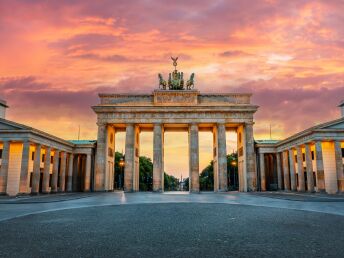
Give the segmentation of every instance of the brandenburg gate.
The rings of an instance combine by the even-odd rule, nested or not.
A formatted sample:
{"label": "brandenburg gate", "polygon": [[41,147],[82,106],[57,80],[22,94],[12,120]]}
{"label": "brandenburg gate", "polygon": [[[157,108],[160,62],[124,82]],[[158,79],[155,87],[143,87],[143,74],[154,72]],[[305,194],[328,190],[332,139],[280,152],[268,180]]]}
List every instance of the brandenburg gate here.
{"label": "brandenburg gate", "polygon": [[125,155],[124,190],[129,192],[134,191],[139,191],[139,160],[140,148],[139,139],[141,131],[153,131],[153,191],[160,192],[164,191],[164,131],[187,131],[189,144],[189,192],[199,192],[199,131],[209,131],[213,133],[214,190],[216,192],[227,191],[226,130],[236,130],[237,136],[239,191],[256,191],[257,180],[256,175],[256,157],[254,151],[253,128],[253,116],[259,107],[250,103],[251,94],[232,93],[204,94],[194,88],[194,74],[191,74],[190,79],[184,82],[183,73],[176,70],[177,58],[173,58],[175,68],[166,82],[159,73],[159,89],[155,90],[150,94],[99,94],[100,103],[92,107],[97,116],[98,134],[95,165],[95,191],[108,191],[113,190],[114,172],[115,133],[119,131],[125,131]]}

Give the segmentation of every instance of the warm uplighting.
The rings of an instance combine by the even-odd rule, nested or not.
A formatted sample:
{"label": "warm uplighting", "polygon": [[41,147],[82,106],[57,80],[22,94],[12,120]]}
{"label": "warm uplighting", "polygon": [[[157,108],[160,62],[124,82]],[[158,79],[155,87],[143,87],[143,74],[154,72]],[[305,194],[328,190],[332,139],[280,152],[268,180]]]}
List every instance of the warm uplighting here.
{"label": "warm uplighting", "polygon": [[124,167],[125,163],[124,159],[122,158],[120,158],[119,165],[120,167]]}
{"label": "warm uplighting", "polygon": [[237,162],[233,160],[231,163],[231,165],[235,167],[236,165],[237,167]]}

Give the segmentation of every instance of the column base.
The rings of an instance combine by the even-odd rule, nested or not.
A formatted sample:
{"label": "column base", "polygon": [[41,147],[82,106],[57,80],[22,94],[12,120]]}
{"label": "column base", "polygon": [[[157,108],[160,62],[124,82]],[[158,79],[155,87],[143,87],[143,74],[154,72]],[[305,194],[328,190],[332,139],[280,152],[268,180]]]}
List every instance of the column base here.
{"label": "column base", "polygon": [[30,195],[36,196],[40,194],[37,192],[32,192],[31,191]]}
{"label": "column base", "polygon": [[50,194],[50,191],[42,191],[42,194]]}

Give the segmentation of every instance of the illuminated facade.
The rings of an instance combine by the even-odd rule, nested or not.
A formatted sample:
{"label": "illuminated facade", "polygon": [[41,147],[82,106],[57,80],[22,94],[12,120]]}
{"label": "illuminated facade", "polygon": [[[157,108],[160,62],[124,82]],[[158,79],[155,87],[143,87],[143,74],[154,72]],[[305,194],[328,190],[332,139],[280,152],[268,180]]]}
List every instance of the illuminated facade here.
{"label": "illuminated facade", "polygon": [[[91,190],[92,167],[94,163],[94,151],[95,141],[67,141],[38,130],[30,127],[7,120],[3,115],[0,119],[0,194],[7,194],[13,196],[18,194],[39,193],[47,193],[81,191],[87,191]],[[5,102],[2,101],[2,107],[7,107]]]}
{"label": "illuminated facade", "polygon": [[189,135],[189,166],[190,192],[199,192],[199,140],[198,135],[199,131],[211,131],[213,135],[214,181],[214,191],[227,191],[226,129],[237,131],[237,140],[239,183],[239,191],[256,191],[277,190],[337,193],[344,192],[343,158],[344,154],[344,101],[340,104],[342,118],[318,125],[280,141],[253,141],[253,115],[258,107],[250,103],[250,94],[202,94],[196,90],[165,90],[155,90],[152,94],[100,94],[100,103],[92,108],[97,113],[98,137],[97,141],[67,141],[30,127],[5,119],[6,102],[0,100],[0,193],[9,195],[82,191],[112,191],[114,187],[114,174],[115,132],[126,131],[124,183],[124,191],[138,191],[139,177],[138,157],[140,152],[139,139],[140,131],[153,131],[153,191],[163,192],[164,150],[164,132],[170,130],[186,131]]}
{"label": "illuminated facade", "polygon": [[341,109],[342,118],[318,125],[298,133],[281,141],[256,141],[257,165],[257,171],[259,183],[258,186],[261,191],[270,190],[281,190],[306,192],[326,192],[330,194],[340,193],[344,192],[344,175],[343,171],[344,157],[344,101],[339,106]]}

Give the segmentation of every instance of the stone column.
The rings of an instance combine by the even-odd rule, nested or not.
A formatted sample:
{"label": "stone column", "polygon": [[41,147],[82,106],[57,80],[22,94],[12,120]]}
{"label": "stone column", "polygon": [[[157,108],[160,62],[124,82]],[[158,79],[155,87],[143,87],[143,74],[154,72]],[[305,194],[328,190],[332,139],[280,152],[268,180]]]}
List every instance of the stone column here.
{"label": "stone column", "polygon": [[199,191],[199,140],[199,136],[198,125],[196,124],[191,124],[189,127],[189,191],[192,192],[198,193]]}
{"label": "stone column", "polygon": [[21,165],[20,180],[19,193],[28,193],[28,187],[29,183],[28,178],[29,168],[30,150],[30,142],[28,141],[24,141],[23,143],[22,158]]}
{"label": "stone column", "polygon": [[164,149],[163,142],[164,142],[163,137],[163,129],[161,124],[154,124],[153,139],[153,191],[156,192],[161,192],[164,190],[163,179],[164,175],[163,156],[163,147]]}
{"label": "stone column", "polygon": [[46,147],[45,150],[44,170],[43,175],[42,192],[45,193],[49,193],[49,187],[50,175],[51,157],[51,147]]}
{"label": "stone column", "polygon": [[317,185],[317,191],[320,192],[325,192],[325,181],[324,168],[323,159],[322,148],[322,144],[320,141],[316,141],[315,144],[315,151],[316,167]]}
{"label": "stone column", "polygon": [[51,187],[51,191],[52,193],[56,193],[58,189],[57,184],[58,186],[58,178],[59,170],[58,172],[59,164],[59,159],[60,151],[55,149],[54,151],[53,164],[52,178]]}
{"label": "stone column", "polygon": [[265,168],[265,160],[264,153],[260,153],[259,155],[260,171],[261,190],[262,191],[266,191],[266,185]]}
{"label": "stone column", "polygon": [[86,158],[84,154],[80,155],[80,162],[79,166],[80,164],[79,170],[80,168],[80,177],[81,175],[80,182],[80,190],[83,191],[84,191],[85,181],[85,177],[86,173],[85,172],[85,168]]}
{"label": "stone column", "polygon": [[134,166],[133,171],[133,191],[139,191],[139,152],[140,154],[139,147],[139,141],[140,129],[138,126],[134,126],[134,157],[133,162]]}
{"label": "stone column", "polygon": [[124,182],[124,191],[129,192],[133,191],[133,177],[134,169],[135,141],[135,137],[134,125],[132,124],[127,124],[126,127],[126,131],[125,152],[125,161]]}
{"label": "stone column", "polygon": [[217,159],[218,182],[218,190],[219,192],[223,192],[228,190],[227,181],[227,162],[226,135],[226,129],[225,124],[218,124],[217,129]]}
{"label": "stone column", "polygon": [[35,152],[34,157],[33,171],[32,180],[31,194],[35,194],[39,193],[40,174],[41,153],[41,144],[36,144]]}
{"label": "stone column", "polygon": [[9,164],[10,150],[10,143],[9,141],[5,141],[3,142],[2,161],[0,171],[0,193],[6,193],[7,187],[7,181]]}
{"label": "stone column", "polygon": [[295,172],[295,160],[294,153],[292,149],[289,149],[289,157],[290,173],[290,181],[291,191],[297,191],[296,175]]}
{"label": "stone column", "polygon": [[98,123],[98,130],[97,145],[97,149],[95,163],[95,191],[106,191],[105,184],[106,167],[107,157],[106,143],[107,137],[107,128],[106,124]]}
{"label": "stone column", "polygon": [[337,141],[334,142],[335,152],[335,157],[336,169],[338,188],[338,192],[344,192],[344,177],[343,166],[343,162],[341,148],[341,142]]}
{"label": "stone column", "polygon": [[308,144],[305,144],[305,151],[306,163],[307,181],[307,188],[308,192],[314,192],[314,186],[313,169],[312,158],[310,144],[306,143]]}
{"label": "stone column", "polygon": [[281,163],[281,159],[280,155],[281,155],[278,151],[276,154],[277,171],[278,181],[278,190],[282,190],[283,188],[282,176]]}
{"label": "stone column", "polygon": [[289,170],[288,157],[288,153],[287,151],[283,151],[282,155],[283,157],[283,166],[284,182],[284,190],[290,190],[290,183]]}
{"label": "stone column", "polygon": [[91,174],[91,154],[87,154],[86,157],[86,163],[85,176],[84,187],[84,191],[86,192],[90,191]]}
{"label": "stone column", "polygon": [[61,155],[61,163],[60,167],[59,184],[59,192],[65,192],[65,188],[66,174],[66,152],[62,152]]}
{"label": "stone column", "polygon": [[304,173],[303,160],[303,156],[301,146],[297,146],[296,148],[297,150],[297,169],[298,175],[299,191],[305,191],[305,182]]}
{"label": "stone column", "polygon": [[78,174],[79,176],[79,170],[80,154],[75,154],[73,159],[73,172],[72,187],[72,191],[77,192],[75,191],[79,191],[79,179]]}
{"label": "stone column", "polygon": [[219,191],[219,187],[218,170],[218,130],[217,126],[214,126],[213,129],[213,167],[214,185],[214,192],[218,192]]}
{"label": "stone column", "polygon": [[66,190],[68,192],[72,192],[73,176],[73,159],[74,155],[71,153],[69,154],[68,167],[67,181]]}
{"label": "stone column", "polygon": [[246,162],[247,186],[247,190],[248,192],[252,191],[256,191],[257,187],[256,165],[256,158],[254,150],[253,126],[253,123],[246,123],[245,126],[245,136],[244,138],[246,142],[245,141],[246,151]]}

